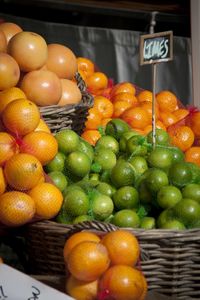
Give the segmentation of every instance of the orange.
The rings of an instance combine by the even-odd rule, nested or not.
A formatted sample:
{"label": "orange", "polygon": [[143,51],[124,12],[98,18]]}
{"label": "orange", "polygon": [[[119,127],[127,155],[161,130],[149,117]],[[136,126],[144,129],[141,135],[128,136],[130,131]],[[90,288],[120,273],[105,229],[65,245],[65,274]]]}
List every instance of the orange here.
{"label": "orange", "polygon": [[50,133],[45,132],[41,131],[34,131],[24,136],[22,140],[22,144],[20,148],[20,152],[28,153],[33,155],[40,161],[42,165],[45,165],[54,158],[58,151],[58,143],[55,137]]}
{"label": "orange", "polygon": [[150,120],[148,114],[143,108],[139,107],[134,107],[136,108],[130,108],[125,111],[122,115],[121,118],[125,121],[133,128],[143,129],[148,125],[150,124]]}
{"label": "orange", "polygon": [[6,189],[6,183],[2,167],[0,167],[0,195],[4,193]]}
{"label": "orange", "polygon": [[103,118],[101,121],[101,125],[104,126],[106,126],[108,122],[112,120],[112,118]]}
{"label": "orange", "polygon": [[114,86],[111,91],[111,98],[116,95],[120,93],[130,93],[134,95],[135,95],[136,90],[134,85],[132,83],[128,82],[122,82],[120,83],[119,83],[115,85]]}
{"label": "orange", "polygon": [[36,206],[36,216],[39,218],[46,219],[50,219],[56,216],[60,210],[63,202],[63,196],[60,190],[54,185],[50,183],[44,182],[45,183],[40,183],[33,188],[27,193],[34,199]]}
{"label": "orange", "polygon": [[145,131],[141,129],[135,128],[133,127],[132,129],[137,132],[141,135],[145,135]]}
{"label": "orange", "polygon": [[192,113],[189,120],[190,120],[189,123],[190,128],[191,128],[195,135],[195,137],[200,137],[200,111]]}
{"label": "orange", "polygon": [[81,242],[85,241],[89,241],[100,242],[100,238],[94,233],[87,231],[82,231],[80,232],[74,233],[72,236],[67,239],[65,243],[63,253],[65,262],[66,261],[67,261],[68,256],[73,248],[78,244]]}
{"label": "orange", "polygon": [[0,31],[1,29],[4,33],[6,37],[7,43],[8,43],[11,38],[16,34],[19,32],[23,31],[23,29],[18,25],[14,23],[10,22],[4,22],[0,24]]}
{"label": "orange", "polygon": [[[152,103],[149,101],[144,101],[140,103],[140,107],[144,109],[147,113],[149,117],[150,120],[152,120]],[[159,118],[160,114],[159,109],[157,104],[155,104],[155,116],[156,120]]]}
{"label": "orange", "polygon": [[[143,274],[138,270],[132,267],[125,265],[116,265],[111,267],[104,273],[99,282],[99,300],[102,296],[103,299],[128,300],[141,300],[144,293],[146,289],[145,280]],[[108,296],[105,298],[103,298],[103,295]]]}
{"label": "orange", "polygon": [[190,127],[186,126],[172,126],[168,131],[169,134],[171,139],[171,143],[175,146],[178,147],[184,152],[189,149],[192,145],[194,141],[194,134]]}
{"label": "orange", "polygon": [[80,280],[87,281],[93,281],[98,279],[109,267],[110,261],[106,247],[98,242],[90,241],[83,241],[75,246],[71,251],[68,257],[67,262],[67,267],[70,273],[75,277]]}
{"label": "orange", "polygon": [[189,113],[190,112],[186,109],[181,108],[176,110],[172,113],[176,116],[176,117],[178,121],[183,120],[186,116],[187,118],[187,116]]}
{"label": "orange", "polygon": [[102,118],[97,108],[93,107],[88,110],[87,122],[86,120],[85,125],[85,127],[88,129],[97,129],[100,124],[101,124],[101,120]]}
{"label": "orange", "polygon": [[0,166],[3,166],[8,159],[9,159],[15,154],[19,152],[19,148],[17,143],[13,136],[5,132],[0,132]]}
{"label": "orange", "polygon": [[110,99],[111,95],[110,96],[112,88],[111,86],[110,88],[108,83],[108,87],[104,89],[101,90],[101,95],[105,97]]}
{"label": "orange", "polygon": [[97,130],[85,130],[81,135],[81,137],[92,145],[95,146],[96,142],[98,141],[101,136],[100,132]]}
{"label": "orange", "polygon": [[113,109],[114,109],[112,117],[115,118],[119,118],[124,112],[125,111],[130,108],[132,107],[131,103],[124,101],[117,101],[113,103]]}
{"label": "orange", "polygon": [[34,131],[45,131],[43,132],[51,133],[50,129],[47,124],[43,119],[40,119],[38,126],[36,127]]}
{"label": "orange", "polygon": [[91,76],[94,72],[94,64],[90,59],[83,57],[77,57],[78,70],[79,74],[80,72],[84,74],[85,78]]}
{"label": "orange", "polygon": [[3,124],[1,118],[0,120],[0,132],[2,132],[6,130]]}
{"label": "orange", "polygon": [[13,188],[17,190],[27,190],[32,188],[36,185],[38,184],[38,183],[44,175],[43,174],[43,170],[42,166],[40,162],[37,158],[32,155],[23,153],[19,153],[14,155],[6,162],[4,169],[4,172],[7,183]]}
{"label": "orange", "polygon": [[131,93],[125,92],[121,92],[123,93],[119,93],[113,96],[111,99],[113,103],[117,101],[125,101],[129,103],[133,106],[137,106],[138,105],[138,101],[135,95]]}
{"label": "orange", "polygon": [[98,281],[97,280],[89,282],[87,282],[79,280],[72,276],[70,276],[66,281],[66,290],[67,294],[77,300],[96,300],[97,298],[98,285]]}
{"label": "orange", "polygon": [[22,136],[27,134],[35,130],[39,123],[40,119],[40,113],[38,107],[32,102],[28,100],[24,99],[16,99],[8,104],[5,108],[2,113],[2,118],[4,126],[10,131],[18,136]]}
{"label": "orange", "polygon": [[94,103],[93,107],[97,109],[101,118],[110,118],[112,116],[113,112],[113,105],[111,101],[107,98],[102,96],[97,96],[95,97],[94,98]]}
{"label": "orange", "polygon": [[4,193],[0,197],[0,219],[2,223],[8,226],[20,226],[26,224],[26,223],[31,221],[34,216],[35,212],[35,203],[33,199],[28,195],[25,193],[17,191],[12,191]]}
{"label": "orange", "polygon": [[187,150],[186,149],[185,156],[185,161],[190,162],[196,163],[199,167],[200,165],[200,147],[196,146],[194,146],[192,147]]}
{"label": "orange", "polygon": [[0,92],[0,115],[4,109],[7,105],[8,104],[14,100],[19,99],[21,98],[26,99],[26,95],[25,94],[20,88],[16,87],[12,87],[10,88]]}
{"label": "orange", "polygon": [[[166,128],[164,124],[159,120],[157,120],[156,123],[156,128],[162,129],[166,131]],[[153,130],[151,129],[153,128],[151,124],[147,125],[144,129],[144,134],[146,135]]]}
{"label": "orange", "polygon": [[148,287],[146,279],[144,275],[142,276],[143,286],[143,292],[139,299],[140,300],[145,300],[147,295],[148,289]]}
{"label": "orange", "polygon": [[140,92],[139,93],[137,96],[137,98],[140,103],[145,102],[152,102],[153,100],[153,93],[151,91],[147,90],[144,90]]}
{"label": "orange", "polygon": [[164,90],[160,92],[156,95],[156,100],[159,106],[160,110],[165,111],[172,112],[176,110],[177,108],[177,97],[172,92],[165,90]]}
{"label": "orange", "polygon": [[164,125],[167,127],[174,124],[178,122],[178,120],[174,113],[166,112],[162,112],[161,110],[160,114],[160,118]]}
{"label": "orange", "polygon": [[115,230],[117,231],[112,231],[104,235],[102,239],[101,243],[107,248],[111,262],[112,265],[122,264],[127,265],[134,266],[138,262],[140,251],[139,244],[137,238],[131,233],[127,231],[123,230]]}
{"label": "orange", "polygon": [[166,128],[164,124],[162,124],[164,123],[159,120],[157,120],[156,123],[156,128],[162,129],[166,131]]}
{"label": "orange", "polygon": [[95,93],[96,91],[101,90],[107,88],[108,83],[108,79],[106,75],[102,72],[94,72],[94,73],[86,78],[86,84],[88,88],[90,91]]}
{"label": "orange", "polygon": [[1,256],[0,259],[0,264],[3,263],[3,260]]}

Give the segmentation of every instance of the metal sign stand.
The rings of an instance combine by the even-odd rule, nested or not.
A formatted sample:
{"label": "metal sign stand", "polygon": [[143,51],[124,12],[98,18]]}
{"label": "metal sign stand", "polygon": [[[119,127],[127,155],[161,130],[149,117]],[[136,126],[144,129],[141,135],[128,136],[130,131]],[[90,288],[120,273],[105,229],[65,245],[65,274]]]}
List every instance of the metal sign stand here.
{"label": "metal sign stand", "polygon": [[[153,96],[152,101],[152,141],[153,149],[155,148],[156,144],[156,108],[155,110],[156,102],[156,74],[157,68],[156,63],[153,63],[152,66],[152,92]],[[152,12],[151,17],[150,28],[149,33],[152,34],[154,33],[154,28],[156,24],[156,16],[158,12]]]}

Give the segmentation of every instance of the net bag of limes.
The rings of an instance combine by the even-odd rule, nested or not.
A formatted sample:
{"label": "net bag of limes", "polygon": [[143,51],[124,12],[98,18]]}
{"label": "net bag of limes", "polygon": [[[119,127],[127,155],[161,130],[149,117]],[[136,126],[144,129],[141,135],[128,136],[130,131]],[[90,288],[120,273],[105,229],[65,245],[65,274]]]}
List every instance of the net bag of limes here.
{"label": "net bag of limes", "polygon": [[[68,235],[68,230],[97,230],[103,233],[120,228],[124,228],[136,235],[140,243],[141,249],[141,266],[147,280],[149,289],[180,299],[199,299],[200,284],[199,280],[200,266],[198,257],[200,240],[199,230],[200,208],[199,200],[200,184],[200,169],[197,165],[184,160],[184,153],[178,148],[170,144],[169,133],[160,129],[156,131],[157,147],[153,148],[151,131],[146,137],[131,129],[128,124],[120,119],[113,119],[107,125],[104,133],[95,146],[92,146],[73,131],[69,130],[56,133],[55,137],[58,141],[59,153],[55,158],[45,166],[46,173],[62,191],[64,198],[63,204],[58,215],[50,221],[44,221],[28,225],[26,233],[27,249],[31,268],[33,273],[44,274],[65,274],[65,268],[63,260],[63,247]],[[63,143],[69,139],[73,139],[71,143]],[[67,179],[67,183],[63,180],[62,173]]]}

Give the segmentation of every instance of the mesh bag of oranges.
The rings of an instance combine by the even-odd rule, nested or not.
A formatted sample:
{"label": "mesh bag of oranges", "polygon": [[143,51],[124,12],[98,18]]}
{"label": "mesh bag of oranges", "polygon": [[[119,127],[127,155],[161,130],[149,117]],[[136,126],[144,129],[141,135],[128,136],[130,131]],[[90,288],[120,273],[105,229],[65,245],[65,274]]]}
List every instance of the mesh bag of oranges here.
{"label": "mesh bag of oranges", "polygon": [[43,168],[56,154],[58,150],[58,145],[57,141],[41,117],[38,107],[31,101],[24,98],[20,98],[10,102],[2,111],[0,117],[1,122],[0,139],[0,223],[5,226],[12,227],[20,226],[38,219],[49,219],[57,215],[62,205],[63,197],[60,191],[46,176]]}
{"label": "mesh bag of oranges", "polygon": [[118,300],[127,299],[143,300],[146,298],[147,290],[147,282],[139,264],[140,252],[139,242],[133,233],[123,229],[118,229],[113,231],[107,232],[91,230],[83,230],[76,232],[74,227],[68,234],[63,250],[63,257],[66,269],[66,282],[65,289],[68,294],[76,299],[97,299],[101,300],[110,299],[114,299]]}

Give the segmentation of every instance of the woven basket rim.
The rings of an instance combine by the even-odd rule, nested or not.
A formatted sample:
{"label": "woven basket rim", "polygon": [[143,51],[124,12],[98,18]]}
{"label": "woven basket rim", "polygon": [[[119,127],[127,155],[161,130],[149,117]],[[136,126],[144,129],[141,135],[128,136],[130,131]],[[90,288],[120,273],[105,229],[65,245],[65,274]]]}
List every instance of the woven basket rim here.
{"label": "woven basket rim", "polygon": [[95,228],[101,231],[113,230],[117,230],[118,229],[130,231],[135,234],[146,235],[150,238],[150,237],[157,238],[159,237],[163,239],[164,238],[173,238],[179,237],[177,238],[185,237],[196,236],[198,240],[199,238],[200,240],[200,230],[199,228],[179,230],[163,229],[148,229],[148,230],[140,228],[120,227],[114,225],[110,223],[106,223],[101,221],[93,220],[95,221],[86,221],[75,224],[66,224],[58,223],[54,221],[50,220],[41,220],[43,221],[38,221],[24,226],[26,226],[26,227],[42,229],[49,231],[47,232],[54,231],[55,231],[59,233],[59,231],[80,230],[89,230],[90,228],[95,230]]}

